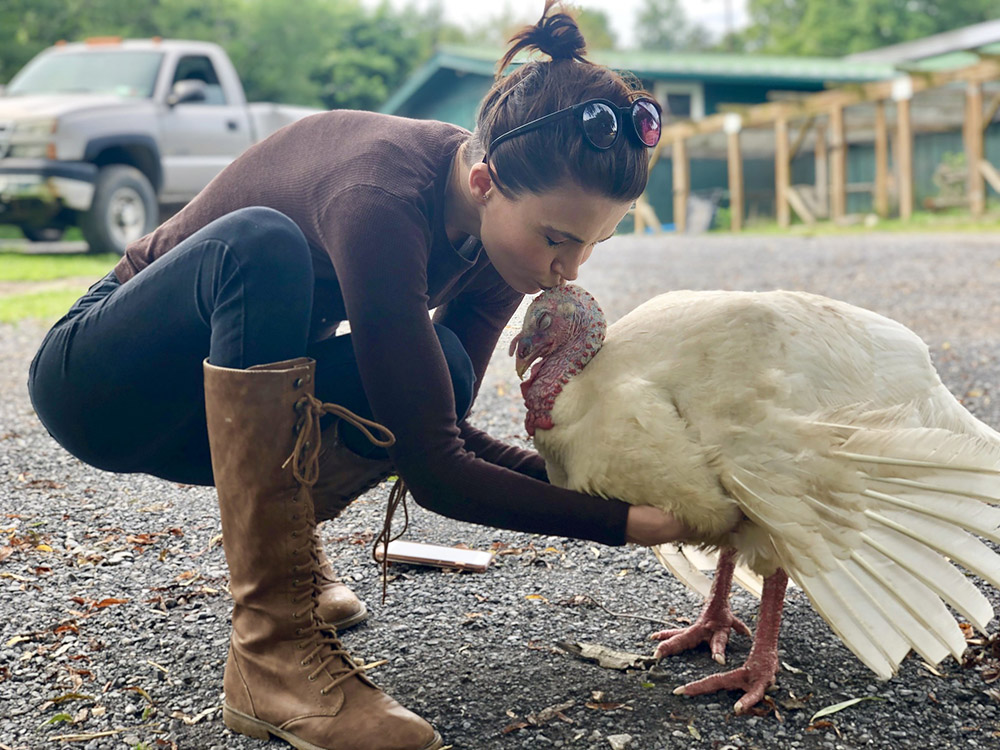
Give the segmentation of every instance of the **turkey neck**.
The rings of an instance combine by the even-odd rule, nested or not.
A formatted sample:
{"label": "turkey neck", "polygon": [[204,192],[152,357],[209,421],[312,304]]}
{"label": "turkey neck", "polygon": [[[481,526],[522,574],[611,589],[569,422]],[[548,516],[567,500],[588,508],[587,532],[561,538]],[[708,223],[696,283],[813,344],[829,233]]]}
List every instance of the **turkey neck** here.
{"label": "turkey neck", "polygon": [[603,315],[595,305],[596,313],[592,310],[586,311],[584,320],[573,320],[563,344],[533,366],[530,377],[520,385],[527,411],[525,422],[526,432],[533,437],[537,429],[551,429],[553,425],[551,413],[555,400],[572,377],[581,371],[602,347],[606,331],[606,324]]}

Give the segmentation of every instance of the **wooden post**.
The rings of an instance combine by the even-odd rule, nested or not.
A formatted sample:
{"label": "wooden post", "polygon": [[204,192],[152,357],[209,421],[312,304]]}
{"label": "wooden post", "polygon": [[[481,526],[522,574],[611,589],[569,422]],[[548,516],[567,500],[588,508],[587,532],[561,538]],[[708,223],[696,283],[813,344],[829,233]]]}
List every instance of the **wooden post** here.
{"label": "wooden post", "polygon": [[789,155],[790,151],[788,121],[784,115],[779,115],[775,121],[775,137],[776,141],[775,158],[775,192],[776,216],[779,227],[788,228],[791,223],[791,211],[788,200],[788,191],[790,187],[790,168]]}
{"label": "wooden post", "polygon": [[737,114],[730,114],[723,126],[727,136],[727,153],[730,206],[731,231],[738,232],[743,229],[744,199],[744,185],[742,152],[740,141],[740,132],[742,128],[742,118]]}
{"label": "wooden post", "polygon": [[842,106],[834,106],[830,112],[831,141],[830,168],[830,196],[831,218],[835,221],[842,220],[846,215],[846,191],[847,163],[846,156],[847,148],[844,115]]}
{"label": "wooden post", "polygon": [[875,103],[875,141],[874,145],[875,157],[875,180],[873,200],[874,209],[877,215],[883,218],[887,218],[889,214],[889,183],[888,132],[885,107],[885,102],[880,100]]}
{"label": "wooden post", "polygon": [[675,229],[679,234],[687,231],[687,208],[690,189],[690,173],[685,140],[682,136],[674,139],[673,148],[673,184],[674,218]]}
{"label": "wooden post", "polygon": [[897,169],[897,184],[899,199],[899,215],[902,220],[907,221],[912,217],[914,203],[913,184],[913,138],[910,101],[913,95],[913,82],[907,75],[893,80],[892,97],[896,102],[897,108],[896,165]]}
{"label": "wooden post", "polygon": [[817,203],[820,209],[819,213],[820,217],[830,217],[829,192],[827,134],[825,125],[818,122],[815,127],[816,135],[814,154],[815,188]]}
{"label": "wooden post", "polygon": [[975,217],[982,216],[985,211],[985,185],[980,165],[984,157],[983,94],[981,82],[968,82],[966,93],[967,108],[966,106],[965,149],[968,172],[967,191],[971,215]]}

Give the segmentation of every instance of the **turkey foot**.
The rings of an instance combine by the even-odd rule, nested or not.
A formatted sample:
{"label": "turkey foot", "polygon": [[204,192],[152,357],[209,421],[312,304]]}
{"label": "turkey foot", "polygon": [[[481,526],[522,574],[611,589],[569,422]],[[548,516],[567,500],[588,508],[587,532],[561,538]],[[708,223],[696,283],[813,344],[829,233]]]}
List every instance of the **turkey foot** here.
{"label": "turkey foot", "polygon": [[778,666],[777,652],[775,648],[770,654],[751,655],[742,667],[695,681],[676,688],[673,692],[678,695],[701,695],[722,690],[743,690],[745,695],[734,704],[735,713],[741,714],[758,703],[762,699],[767,688],[775,683]]}
{"label": "turkey foot", "polygon": [[725,664],[725,651],[732,629],[751,637],[751,631],[744,623],[733,615],[728,602],[735,562],[735,549],[727,549],[720,556],[709,597],[702,611],[695,622],[687,628],[666,630],[655,633],[649,637],[653,640],[663,641],[656,649],[654,657],[658,659],[674,655],[693,648],[702,642],[709,642],[713,660],[720,664]]}
{"label": "turkey foot", "polygon": [[721,690],[743,690],[745,694],[734,705],[735,712],[740,715],[758,703],[763,697],[765,690],[774,684],[779,665],[777,650],[777,642],[787,580],[787,575],[780,569],[765,579],[762,596],[757,630],[751,650],[743,667],[686,684],[674,690],[674,694],[691,695],[700,695]]}

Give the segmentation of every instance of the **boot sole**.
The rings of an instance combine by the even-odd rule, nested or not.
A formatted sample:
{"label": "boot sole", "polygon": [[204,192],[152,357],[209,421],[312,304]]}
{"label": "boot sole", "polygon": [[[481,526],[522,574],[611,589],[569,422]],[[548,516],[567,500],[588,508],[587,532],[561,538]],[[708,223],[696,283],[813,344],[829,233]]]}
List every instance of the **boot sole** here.
{"label": "boot sole", "polygon": [[362,602],[362,608],[360,611],[349,617],[345,618],[338,622],[329,623],[337,632],[342,631],[352,627],[360,623],[368,618],[369,613],[365,605]]}
{"label": "boot sole", "polygon": [[[287,742],[299,750],[338,750],[334,748],[325,748],[315,745],[279,728],[231,708],[224,702],[223,707],[223,720],[226,727],[235,732],[257,739],[267,741],[272,735]],[[432,741],[418,750],[440,750],[443,744],[439,733],[435,731],[435,735]]]}

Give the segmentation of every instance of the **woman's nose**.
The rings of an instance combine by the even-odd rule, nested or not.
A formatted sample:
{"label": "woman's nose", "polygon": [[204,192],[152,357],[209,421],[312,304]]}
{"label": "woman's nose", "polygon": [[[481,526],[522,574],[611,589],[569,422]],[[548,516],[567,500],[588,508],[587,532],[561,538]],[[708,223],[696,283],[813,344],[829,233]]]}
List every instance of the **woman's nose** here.
{"label": "woman's nose", "polygon": [[558,273],[565,281],[573,281],[577,278],[580,266],[589,254],[583,247],[578,250],[562,254],[555,259],[552,266],[553,272]]}

